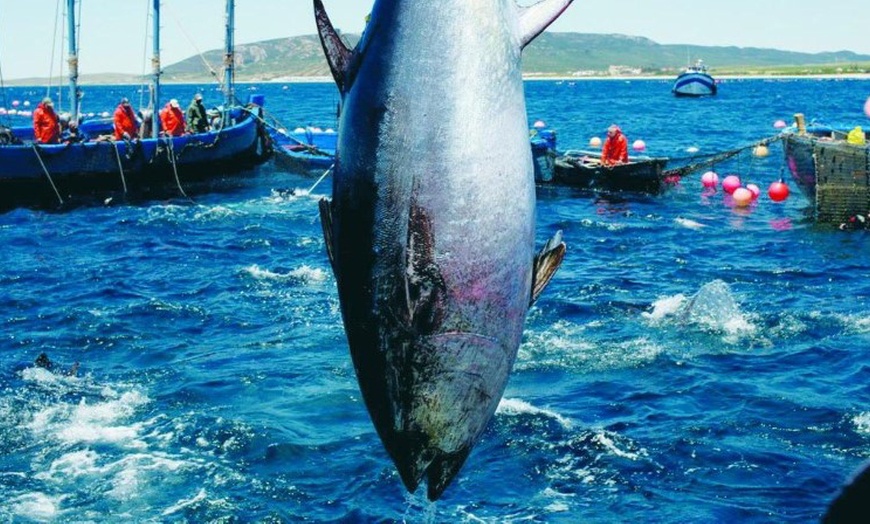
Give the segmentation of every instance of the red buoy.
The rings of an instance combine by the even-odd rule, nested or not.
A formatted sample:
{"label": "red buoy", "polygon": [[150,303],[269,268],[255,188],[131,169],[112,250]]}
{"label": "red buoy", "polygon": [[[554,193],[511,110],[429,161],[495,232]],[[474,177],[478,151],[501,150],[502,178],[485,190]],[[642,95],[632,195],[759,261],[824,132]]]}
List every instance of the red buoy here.
{"label": "red buoy", "polygon": [[788,198],[790,192],[788,186],[781,180],[771,184],[768,189],[768,194],[771,199],[775,202],[782,202]]}

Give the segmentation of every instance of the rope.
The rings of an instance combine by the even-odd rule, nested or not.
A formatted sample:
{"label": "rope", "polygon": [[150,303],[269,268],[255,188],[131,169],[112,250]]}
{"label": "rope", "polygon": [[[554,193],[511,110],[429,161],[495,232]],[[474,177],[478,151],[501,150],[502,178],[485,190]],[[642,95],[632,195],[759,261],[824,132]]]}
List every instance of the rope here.
{"label": "rope", "polygon": [[196,44],[192,40],[178,19],[173,12],[169,5],[163,7],[172,17],[182,34],[188,42],[194,49],[212,76],[219,84],[223,84],[223,79],[218,74],[207,60]]}
{"label": "rope", "polygon": [[40,155],[37,147],[35,143],[32,143],[32,148],[36,156],[58,199],[60,205],[65,204],[51,176]]}
{"label": "rope", "polygon": [[309,194],[320,184],[333,169],[335,166],[334,162],[321,176],[315,183],[310,189],[309,187],[308,194]]}
{"label": "rope", "polygon": [[[662,174],[666,177],[671,177],[675,176],[682,177],[699,170],[704,169],[734,157],[747,150],[760,146],[769,144],[783,139],[782,135],[775,135],[775,136],[763,139],[755,143],[730,150],[700,157],[705,159],[700,161],[691,163],[687,165],[677,168],[665,170]],[[688,160],[698,159],[700,156],[693,156]]]}
{"label": "rope", "polygon": [[176,160],[173,147],[172,138],[167,136],[167,143],[168,145],[167,150],[170,162],[172,165],[175,178],[177,185],[182,196],[186,198],[190,199],[183,189],[179,178],[176,164]]}
{"label": "rope", "polygon": [[113,144],[119,169],[120,174],[124,192],[125,196],[128,191],[124,173],[120,156],[117,144],[117,142],[112,141]]}

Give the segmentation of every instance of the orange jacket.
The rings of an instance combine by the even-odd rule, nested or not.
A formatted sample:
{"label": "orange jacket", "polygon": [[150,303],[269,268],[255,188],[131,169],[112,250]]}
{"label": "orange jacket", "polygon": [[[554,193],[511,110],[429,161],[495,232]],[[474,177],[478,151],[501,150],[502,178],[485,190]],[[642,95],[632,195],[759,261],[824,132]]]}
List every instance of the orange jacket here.
{"label": "orange jacket", "polygon": [[40,143],[58,143],[60,136],[60,129],[58,117],[51,106],[47,106],[41,102],[33,113],[34,139]]}
{"label": "orange jacket", "polygon": [[628,162],[628,154],[627,139],[618,128],[613,136],[608,136],[603,146],[601,160],[604,165],[611,165],[617,163],[623,163]]}
{"label": "orange jacket", "polygon": [[168,102],[165,107],[160,112],[160,118],[163,130],[167,135],[175,137],[183,135],[185,130],[184,114],[179,107],[172,107]]}
{"label": "orange jacket", "polygon": [[114,136],[117,141],[124,138],[124,133],[127,133],[131,139],[137,137],[138,123],[131,107],[129,106],[119,105],[115,111],[113,116],[114,128]]}

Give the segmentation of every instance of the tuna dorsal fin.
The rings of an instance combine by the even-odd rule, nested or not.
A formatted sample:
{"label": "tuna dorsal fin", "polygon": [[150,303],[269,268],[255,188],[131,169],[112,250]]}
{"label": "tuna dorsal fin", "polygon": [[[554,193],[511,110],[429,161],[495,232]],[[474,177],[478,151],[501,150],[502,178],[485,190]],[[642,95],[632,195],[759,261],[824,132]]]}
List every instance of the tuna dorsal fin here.
{"label": "tuna dorsal fin", "polygon": [[521,48],[524,48],[542,32],[566,10],[573,0],[542,0],[535,4],[527,7],[520,7]]}
{"label": "tuna dorsal fin", "polygon": [[321,43],[333,76],[341,93],[345,93],[349,83],[349,71],[352,55],[352,50],[346,46],[333,26],[325,10],[322,0],[314,0],[315,19]]}
{"label": "tuna dorsal fin", "polygon": [[547,243],[536,256],[534,260],[532,290],[530,301],[530,306],[535,302],[560,266],[566,251],[566,245],[562,240],[562,232],[558,231]]}
{"label": "tuna dorsal fin", "polygon": [[334,251],[332,235],[332,229],[333,223],[331,202],[326,198],[322,198],[319,202],[319,209],[320,213],[322,230],[324,235],[324,240],[328,257],[331,265],[333,269],[333,273],[337,275],[335,271],[334,255]]}

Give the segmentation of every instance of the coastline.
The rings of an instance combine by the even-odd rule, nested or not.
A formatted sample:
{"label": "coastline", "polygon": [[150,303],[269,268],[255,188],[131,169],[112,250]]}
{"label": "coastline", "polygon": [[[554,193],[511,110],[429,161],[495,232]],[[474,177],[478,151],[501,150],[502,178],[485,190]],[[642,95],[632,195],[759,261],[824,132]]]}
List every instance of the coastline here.
{"label": "coastline", "polygon": [[[842,74],[821,74],[789,75],[768,74],[748,75],[713,75],[717,81],[777,80],[789,81],[805,79],[810,80],[863,80],[870,81],[870,73],[846,73]],[[567,82],[590,81],[654,81],[671,82],[676,76],[658,75],[630,75],[550,76],[531,74],[523,75],[523,81],[544,81]],[[321,83],[332,83],[334,79],[330,76],[284,76],[271,79],[247,80],[237,79],[235,83],[242,85],[283,83],[292,84]],[[18,80],[5,80],[5,87],[40,87],[50,84],[46,79],[22,79]],[[137,86],[147,84],[149,81],[96,81],[90,82],[84,81],[82,85],[100,85]],[[206,78],[187,80],[163,80],[163,85],[189,85],[206,83],[211,84],[214,79]],[[50,83],[57,84],[56,80]]]}

